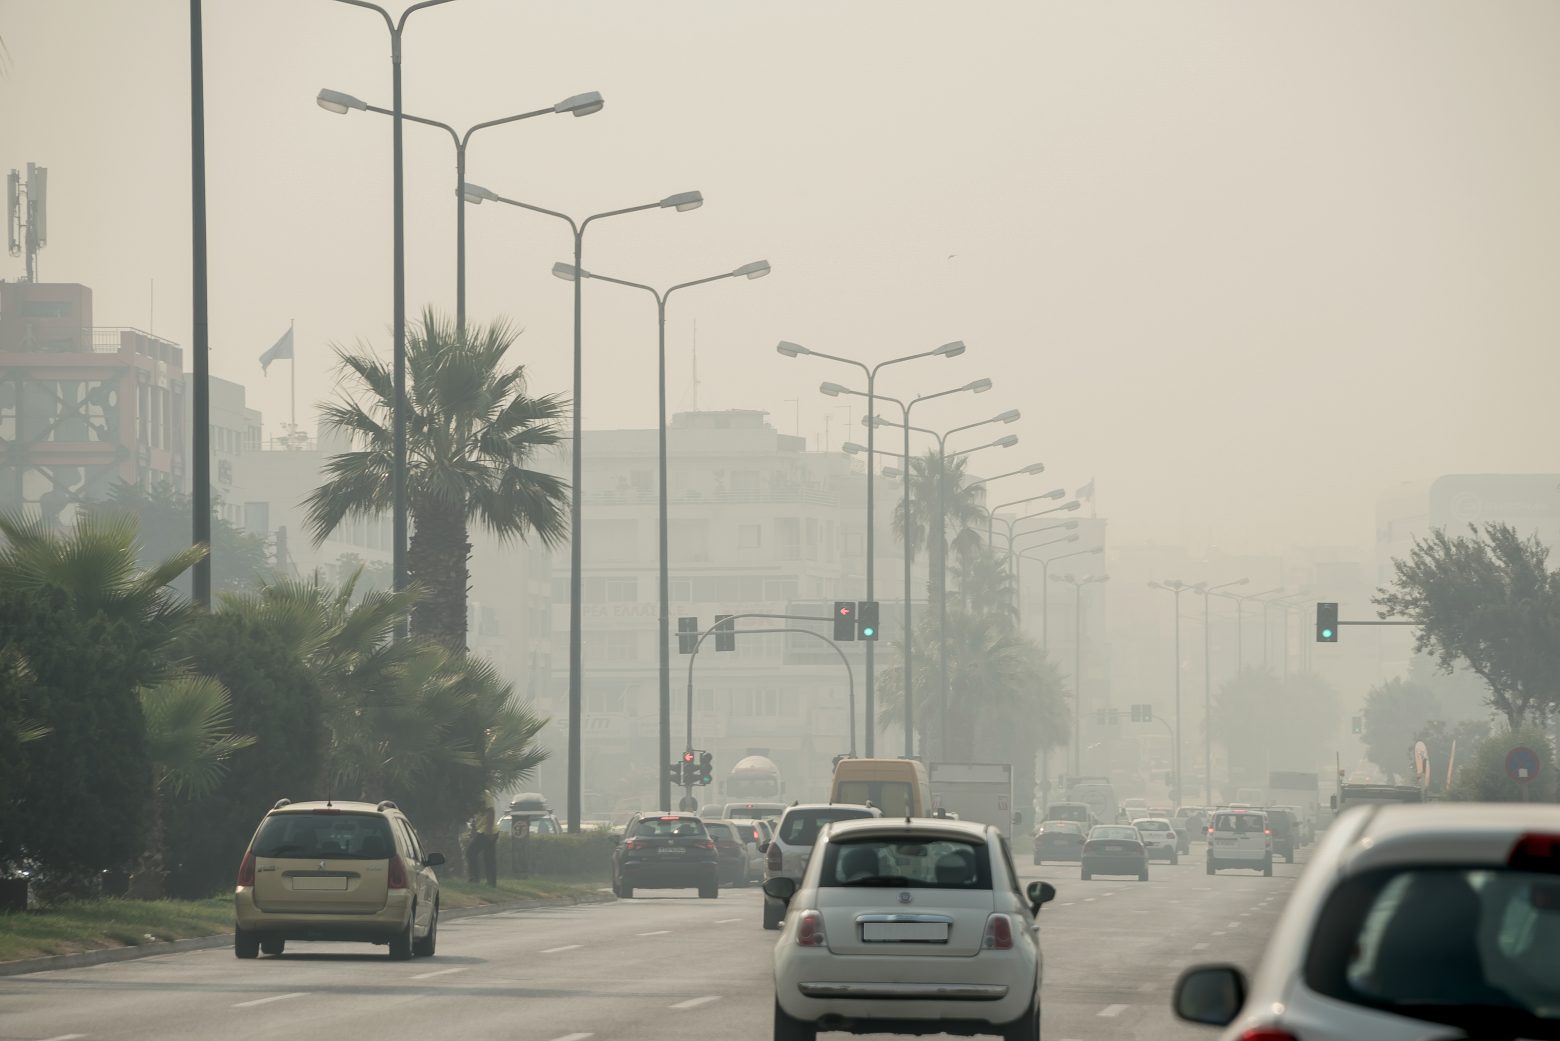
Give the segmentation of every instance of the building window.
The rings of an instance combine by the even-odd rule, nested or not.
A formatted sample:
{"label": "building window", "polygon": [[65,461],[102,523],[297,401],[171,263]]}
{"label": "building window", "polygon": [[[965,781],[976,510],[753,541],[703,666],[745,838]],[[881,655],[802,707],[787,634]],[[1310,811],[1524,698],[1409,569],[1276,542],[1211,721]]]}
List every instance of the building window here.
{"label": "building window", "polygon": [[801,559],[801,526],[798,518],[777,518],[776,525],[777,557],[783,561],[792,561]]}
{"label": "building window", "polygon": [[745,525],[738,526],[738,549],[757,549],[762,547],[762,526],[758,524]]}
{"label": "building window", "polygon": [[670,522],[668,532],[669,556],[671,560],[682,562],[708,562],[710,558],[708,522],[703,520],[679,520],[675,519]]}
{"label": "building window", "polygon": [[583,633],[582,649],[589,659],[596,662],[622,663],[635,661],[637,656],[637,632],[623,630],[596,630]]}

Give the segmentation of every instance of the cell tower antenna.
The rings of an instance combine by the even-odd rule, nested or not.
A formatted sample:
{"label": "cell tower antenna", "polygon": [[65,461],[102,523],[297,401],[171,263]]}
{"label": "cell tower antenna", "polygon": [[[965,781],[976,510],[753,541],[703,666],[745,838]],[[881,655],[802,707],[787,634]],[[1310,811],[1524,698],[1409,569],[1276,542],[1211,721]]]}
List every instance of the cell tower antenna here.
{"label": "cell tower antenna", "polygon": [[25,255],[26,279],[29,283],[37,282],[37,253],[47,242],[47,168],[28,162],[25,185],[21,180],[20,171],[12,169],[7,178],[8,215],[7,226],[8,248],[11,256]]}

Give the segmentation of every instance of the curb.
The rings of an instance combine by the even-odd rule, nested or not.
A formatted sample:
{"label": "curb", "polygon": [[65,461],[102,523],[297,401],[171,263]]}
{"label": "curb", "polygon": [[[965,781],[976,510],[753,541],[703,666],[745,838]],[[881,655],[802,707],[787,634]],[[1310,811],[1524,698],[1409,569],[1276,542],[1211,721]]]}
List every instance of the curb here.
{"label": "curb", "polygon": [[[142,945],[100,949],[63,955],[49,956],[0,963],[0,977],[83,967],[226,946],[232,944],[232,933],[219,934],[168,941],[158,941]],[[604,890],[600,893],[548,900],[527,900],[440,911],[441,920],[452,920],[519,910],[611,902],[617,899]]]}

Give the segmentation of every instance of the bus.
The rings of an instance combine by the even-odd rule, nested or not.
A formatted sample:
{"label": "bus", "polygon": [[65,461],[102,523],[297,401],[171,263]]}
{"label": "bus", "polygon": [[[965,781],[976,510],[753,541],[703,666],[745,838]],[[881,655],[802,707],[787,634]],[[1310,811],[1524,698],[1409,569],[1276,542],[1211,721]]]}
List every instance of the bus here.
{"label": "bus", "polygon": [[1337,794],[1332,797],[1330,801],[1333,809],[1340,813],[1352,806],[1374,804],[1403,803],[1420,803],[1424,801],[1424,792],[1418,785],[1398,785],[1341,783]]}
{"label": "bus", "polygon": [[833,803],[870,804],[880,809],[884,817],[924,817],[930,813],[931,802],[927,771],[922,763],[914,759],[857,758],[845,757],[835,765],[829,802]]}

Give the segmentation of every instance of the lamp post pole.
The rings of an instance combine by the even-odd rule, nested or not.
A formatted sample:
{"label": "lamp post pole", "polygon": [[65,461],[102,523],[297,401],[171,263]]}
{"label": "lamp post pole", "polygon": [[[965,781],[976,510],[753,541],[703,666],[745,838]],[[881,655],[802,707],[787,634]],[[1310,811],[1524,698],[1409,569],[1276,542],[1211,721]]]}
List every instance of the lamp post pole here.
{"label": "lamp post pole", "polygon": [[1213,806],[1212,787],[1211,731],[1211,629],[1210,598],[1214,595],[1224,595],[1217,591],[1234,586],[1246,585],[1250,579],[1244,578],[1211,586],[1204,584],[1195,587],[1201,594],[1204,600],[1204,677],[1205,683],[1204,722],[1205,805]]}
{"label": "lamp post pole", "polygon": [[192,356],[193,400],[192,445],[192,542],[207,547],[207,553],[192,569],[192,598],[198,606],[209,609],[211,602],[211,544],[209,327],[207,262],[202,0],[190,0],[189,29],[190,34],[192,203]]}
{"label": "lamp post pole", "polygon": [[[568,826],[571,832],[579,830],[581,804],[582,702],[582,402],[582,279],[573,278],[573,389],[572,412],[570,554],[569,713],[567,800]],[[579,221],[566,214],[505,197],[467,182],[462,185],[462,194],[470,202],[496,201],[567,222],[573,235],[573,270],[583,270],[582,256],[585,231],[596,220],[659,208],[670,208],[681,212],[699,208],[704,200],[697,190],[669,196],[659,201],[598,213]]]}
{"label": "lamp post pole", "polygon": [[1075,597],[1074,698],[1075,702],[1072,771],[1074,777],[1081,776],[1082,766],[1081,719],[1083,715],[1081,654],[1083,637],[1082,618],[1082,599],[1084,587],[1092,583],[1108,581],[1108,576],[1100,575],[1081,578],[1071,574],[1054,576],[1052,580],[1073,585]]}
{"label": "lamp post pole", "polygon": [[671,784],[666,769],[670,762],[671,741],[670,696],[669,518],[668,433],[666,378],[666,308],[669,297],[679,290],[735,277],[754,279],[768,275],[770,267],[767,261],[757,261],[724,273],[673,285],[663,292],[648,285],[557,265],[554,272],[575,281],[588,278],[649,292],[656,301],[658,321],[658,460],[659,480],[658,513],[659,688],[658,693],[658,792],[660,809],[671,810]]}

